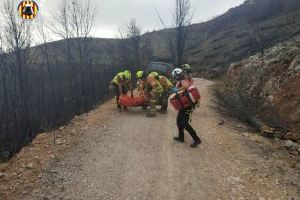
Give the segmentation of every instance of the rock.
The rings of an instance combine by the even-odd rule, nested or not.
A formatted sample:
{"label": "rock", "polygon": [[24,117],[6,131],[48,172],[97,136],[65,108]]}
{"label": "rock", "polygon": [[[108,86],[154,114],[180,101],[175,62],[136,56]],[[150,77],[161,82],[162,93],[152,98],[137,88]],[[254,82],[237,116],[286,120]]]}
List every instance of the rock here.
{"label": "rock", "polygon": [[240,134],[244,137],[249,137],[249,134],[247,133],[242,133]]}
{"label": "rock", "polygon": [[30,169],[29,170],[33,169],[34,165],[35,164],[31,163],[27,165],[26,164],[26,169]]}
{"label": "rock", "polygon": [[55,143],[58,145],[64,144],[63,143],[62,139],[58,138],[59,139],[56,139]]}
{"label": "rock", "polygon": [[289,140],[295,142],[299,140],[300,138],[300,134],[293,133],[289,132],[290,133],[285,134],[283,138],[286,140]]}
{"label": "rock", "polygon": [[0,172],[0,178],[2,178],[6,175],[5,174]]}
{"label": "rock", "polygon": [[62,126],[58,129],[61,131],[66,127]]}
{"label": "rock", "polygon": [[297,156],[298,155],[299,155],[298,151],[294,150],[290,151],[289,150],[289,154]]}
{"label": "rock", "polygon": [[74,130],[73,128],[70,132],[71,134],[75,134],[76,132],[75,128]]}
{"label": "rock", "polygon": [[24,195],[28,194],[28,191],[26,190],[21,193]]}
{"label": "rock", "polygon": [[50,155],[50,158],[55,159],[57,157],[54,155]]}
{"label": "rock", "polygon": [[225,123],[225,121],[223,120],[219,120],[221,121],[217,124],[220,125],[224,125]]}
{"label": "rock", "polygon": [[295,143],[289,140],[287,140],[286,142],[285,140],[284,147],[287,148],[289,150],[295,150],[299,148],[297,143]]}
{"label": "rock", "polygon": [[244,181],[239,177],[235,177],[231,176],[227,178],[227,181],[233,184],[240,183]]}

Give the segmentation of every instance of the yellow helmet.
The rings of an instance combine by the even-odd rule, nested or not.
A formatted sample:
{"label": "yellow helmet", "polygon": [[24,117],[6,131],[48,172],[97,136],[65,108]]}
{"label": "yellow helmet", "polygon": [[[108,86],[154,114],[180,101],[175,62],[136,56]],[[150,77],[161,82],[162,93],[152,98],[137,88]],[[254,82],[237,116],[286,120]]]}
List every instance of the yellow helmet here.
{"label": "yellow helmet", "polygon": [[142,78],[143,74],[144,76],[144,71],[137,71],[136,76],[138,79]]}
{"label": "yellow helmet", "polygon": [[151,72],[150,74],[154,77],[158,77],[160,75],[156,72]]}
{"label": "yellow helmet", "polygon": [[180,68],[184,70],[191,70],[191,68],[189,64],[183,64],[183,66],[182,64]]}
{"label": "yellow helmet", "polygon": [[124,73],[124,77],[127,79],[131,79],[131,72],[128,70],[126,70],[122,73]]}

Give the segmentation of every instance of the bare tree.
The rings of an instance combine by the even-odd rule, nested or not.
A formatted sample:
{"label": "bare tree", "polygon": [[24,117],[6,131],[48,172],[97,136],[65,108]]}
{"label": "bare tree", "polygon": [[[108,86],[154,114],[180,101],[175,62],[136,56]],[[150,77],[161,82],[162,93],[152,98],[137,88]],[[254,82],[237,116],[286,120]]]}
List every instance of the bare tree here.
{"label": "bare tree", "polygon": [[132,19],[127,27],[127,35],[129,47],[131,48],[134,56],[134,64],[138,66],[139,66],[141,62],[140,61],[140,52],[141,34],[141,27],[138,26],[135,19]]}
{"label": "bare tree", "polygon": [[191,11],[191,4],[190,0],[176,0],[176,4],[175,8],[174,17],[176,36],[175,44],[176,54],[176,62],[179,67],[182,63],[183,65],[184,57],[184,53],[186,42],[188,32],[187,30],[187,26],[191,24],[192,17],[193,15]]}
{"label": "bare tree", "polygon": [[122,66],[127,68],[130,64],[130,53],[128,47],[128,40],[126,35],[126,31],[124,31],[120,26],[118,29],[118,36],[120,40],[119,39],[118,48],[119,62]]}
{"label": "bare tree", "polygon": [[[23,20],[18,16],[15,10],[16,6],[14,2],[9,0],[5,0],[2,5],[4,15],[3,32],[3,36],[4,44],[9,55],[9,61],[11,66],[13,82],[14,94],[17,95],[15,100],[16,105],[16,109],[19,109],[23,112],[27,112],[27,107],[25,103],[24,98],[26,98],[26,91],[27,71],[28,65],[33,57],[30,54],[29,50],[31,43],[31,33],[30,26],[31,22]],[[18,100],[22,99],[22,101]],[[19,104],[19,108],[17,104]]]}
{"label": "bare tree", "polygon": [[156,10],[157,13],[160,21],[163,26],[166,30],[165,34],[165,38],[167,41],[168,48],[173,59],[177,66],[179,66],[184,63],[184,58],[187,36],[188,38],[188,27],[186,26],[190,25],[192,20],[193,14],[190,0],[175,0],[175,7],[173,15],[173,26],[168,27],[159,13],[157,9]]}
{"label": "bare tree", "polygon": [[138,25],[137,24],[135,19],[132,19],[129,23],[126,28],[122,30],[120,27],[118,30],[119,38],[121,39],[119,43],[119,48],[121,60],[122,65],[126,67],[133,67],[133,65],[138,66],[141,64],[141,39],[142,41],[141,32],[142,28]]}
{"label": "bare tree", "polygon": [[153,54],[152,43],[151,38],[153,37],[147,33],[142,36],[141,37],[140,51],[141,65],[139,67],[140,69],[144,69],[143,67],[147,66],[153,59]]}
{"label": "bare tree", "polygon": [[[14,129],[20,129],[25,131],[21,134],[17,136],[15,143],[9,143],[5,148],[4,152],[6,152],[4,156],[0,155],[0,158],[9,156],[10,152],[6,149],[13,149],[21,143],[33,137],[31,133],[24,130],[26,128],[30,128],[30,124],[29,119],[30,119],[28,95],[28,69],[33,57],[29,50],[32,42],[31,37],[30,21],[26,21],[21,19],[16,11],[16,5],[14,1],[8,0],[4,0],[1,4],[1,11],[2,15],[1,24],[2,40],[5,51],[1,50],[1,78],[2,84],[1,90],[3,91],[4,99],[1,110],[8,115],[4,118],[5,122],[2,124],[1,131],[6,130],[1,136],[1,141],[7,142],[9,137],[11,137],[11,132],[7,130],[12,130],[11,124],[14,124]],[[0,153],[2,152],[2,142],[0,145]]]}
{"label": "bare tree", "polygon": [[[53,32],[58,36],[66,40],[66,44],[62,50],[62,54],[70,67],[72,67],[72,73],[70,74],[70,78],[71,84],[76,95],[76,103],[79,107],[83,104],[85,110],[87,111],[88,100],[86,95],[87,89],[85,85],[86,80],[85,79],[85,74],[88,73],[88,69],[95,60],[95,56],[93,52],[93,48],[94,46],[91,39],[91,35],[93,28],[95,24],[95,18],[97,13],[96,8],[91,5],[91,0],[84,1],[74,0],[63,0],[55,16],[56,20],[56,24],[53,25]],[[79,82],[75,80],[77,79],[74,73],[80,73]],[[84,97],[83,103],[82,100],[83,95]]]}

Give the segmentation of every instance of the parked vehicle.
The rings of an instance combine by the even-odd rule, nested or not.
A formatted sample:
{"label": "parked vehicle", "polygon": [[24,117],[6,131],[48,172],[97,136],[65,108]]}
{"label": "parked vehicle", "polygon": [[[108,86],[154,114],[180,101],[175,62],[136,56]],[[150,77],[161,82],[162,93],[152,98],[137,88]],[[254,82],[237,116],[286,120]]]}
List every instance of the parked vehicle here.
{"label": "parked vehicle", "polygon": [[148,73],[146,74],[148,74],[152,72],[157,72],[161,75],[168,77],[166,78],[171,78],[171,73],[174,69],[175,68],[173,64],[169,63],[159,62],[152,62],[149,66],[146,72]]}

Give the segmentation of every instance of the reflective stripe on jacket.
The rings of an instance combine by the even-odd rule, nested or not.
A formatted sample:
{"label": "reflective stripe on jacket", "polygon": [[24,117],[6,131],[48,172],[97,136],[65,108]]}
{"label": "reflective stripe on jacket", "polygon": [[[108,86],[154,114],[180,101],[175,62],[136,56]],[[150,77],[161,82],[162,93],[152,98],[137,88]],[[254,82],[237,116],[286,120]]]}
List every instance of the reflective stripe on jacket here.
{"label": "reflective stripe on jacket", "polygon": [[159,76],[159,81],[161,84],[165,89],[169,89],[173,87],[174,87],[173,83],[168,79],[164,76]]}
{"label": "reflective stripe on jacket", "polygon": [[121,72],[119,73],[113,78],[112,83],[119,85],[121,84],[124,85],[129,83],[130,79],[128,79],[124,78],[124,72]]}
{"label": "reflective stripe on jacket", "polygon": [[153,92],[162,93],[163,93],[163,87],[157,79],[154,79],[156,78],[150,75],[147,77],[146,84],[147,84],[151,86]]}

